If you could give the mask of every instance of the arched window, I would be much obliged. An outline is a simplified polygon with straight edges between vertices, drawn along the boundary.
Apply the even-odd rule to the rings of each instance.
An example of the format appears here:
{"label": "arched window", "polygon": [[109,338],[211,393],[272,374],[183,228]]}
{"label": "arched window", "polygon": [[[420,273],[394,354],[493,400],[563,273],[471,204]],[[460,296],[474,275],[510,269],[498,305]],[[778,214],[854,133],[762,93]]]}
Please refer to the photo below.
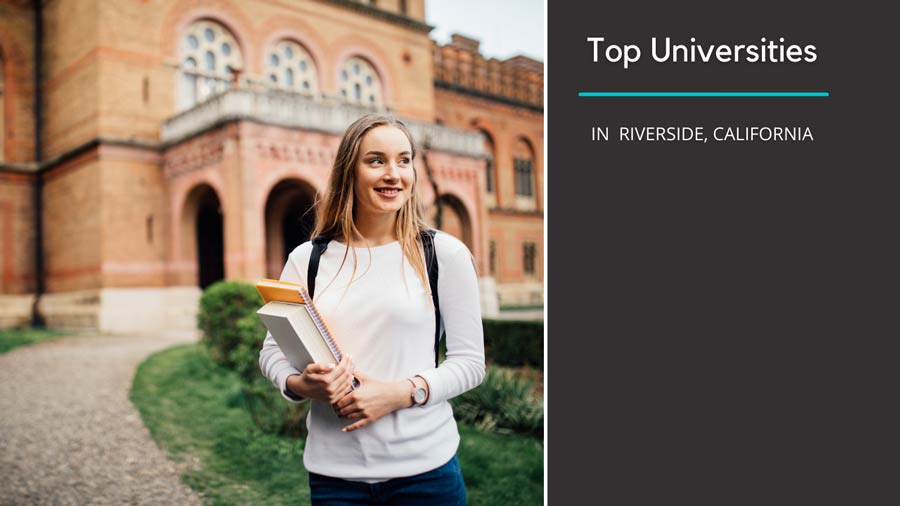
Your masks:
{"label": "arched window", "polygon": [[485,185],[488,198],[488,205],[492,207],[496,205],[496,178],[495,149],[493,140],[488,132],[481,130],[484,140],[484,150],[487,156],[485,171]]}
{"label": "arched window", "polygon": [[190,25],[181,36],[180,46],[179,90],[178,97],[179,109],[184,109],[204,101],[211,96],[225,91],[230,88],[235,72],[242,69],[243,63],[239,46],[231,33],[219,24],[208,20],[200,20]]}
{"label": "arched window", "polygon": [[375,108],[381,108],[383,103],[381,82],[374,68],[366,61],[358,57],[350,57],[342,66],[339,73],[339,87],[342,98],[348,102]]}
{"label": "arched window", "polygon": [[289,40],[281,40],[271,47],[265,56],[266,74],[271,85],[280,89],[297,92],[314,96],[318,94],[318,82],[317,69],[315,63],[306,49],[296,42]]}
{"label": "arched window", "polygon": [[514,144],[513,153],[513,161],[515,181],[516,207],[520,209],[531,210],[535,209],[535,190],[534,157],[532,148],[525,139],[520,137]]}

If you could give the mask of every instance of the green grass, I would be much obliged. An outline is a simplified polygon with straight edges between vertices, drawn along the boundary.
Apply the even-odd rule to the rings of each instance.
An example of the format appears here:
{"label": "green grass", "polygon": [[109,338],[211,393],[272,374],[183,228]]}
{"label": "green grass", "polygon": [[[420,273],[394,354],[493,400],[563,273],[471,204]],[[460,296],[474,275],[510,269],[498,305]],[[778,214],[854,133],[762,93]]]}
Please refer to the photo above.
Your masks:
{"label": "green grass", "polygon": [[58,338],[67,335],[65,332],[35,328],[14,328],[12,329],[4,329],[0,330],[0,353],[5,353],[21,346],[34,344]]}
{"label": "green grass", "polygon": [[[184,466],[183,480],[205,497],[207,504],[224,505],[263,504],[309,504],[307,474],[302,465],[303,440],[265,434],[255,426],[246,407],[237,374],[213,364],[200,345],[186,345],[169,349],[152,356],[139,366],[132,387],[131,398],[157,443],[168,452],[171,458]],[[469,494],[469,506],[500,504],[538,505],[543,503],[543,446],[538,440],[526,436],[487,434],[461,424],[460,431],[462,438],[459,455]]]}
{"label": "green grass", "polygon": [[467,489],[469,506],[517,505],[543,505],[543,444],[530,436],[490,434],[479,432],[470,426],[459,424],[461,441],[458,453]]}
{"label": "green grass", "polygon": [[544,310],[544,304],[527,304],[525,305],[502,305],[499,307],[500,311],[508,311],[531,310]]}

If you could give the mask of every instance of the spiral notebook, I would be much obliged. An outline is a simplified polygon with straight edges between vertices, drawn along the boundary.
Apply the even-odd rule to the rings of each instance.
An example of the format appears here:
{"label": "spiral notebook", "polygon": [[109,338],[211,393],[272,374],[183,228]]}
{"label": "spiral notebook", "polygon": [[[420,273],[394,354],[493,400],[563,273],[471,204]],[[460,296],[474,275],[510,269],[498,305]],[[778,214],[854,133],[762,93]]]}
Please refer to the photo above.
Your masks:
{"label": "spiral notebook", "polygon": [[302,285],[284,281],[268,279],[262,279],[256,283],[256,287],[266,304],[257,313],[293,367],[302,372],[309,363],[336,364],[344,358],[341,350],[305,289]]}

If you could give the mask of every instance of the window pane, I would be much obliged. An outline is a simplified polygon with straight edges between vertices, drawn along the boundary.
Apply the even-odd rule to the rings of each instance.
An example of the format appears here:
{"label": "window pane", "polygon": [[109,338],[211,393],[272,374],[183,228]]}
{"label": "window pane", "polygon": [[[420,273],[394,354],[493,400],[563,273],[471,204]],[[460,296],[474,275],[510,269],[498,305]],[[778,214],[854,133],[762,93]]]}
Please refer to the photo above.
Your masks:
{"label": "window pane", "polygon": [[494,241],[490,241],[489,246],[489,270],[492,275],[496,273],[496,244]]}
{"label": "window pane", "polygon": [[207,41],[213,41],[215,37],[215,34],[211,28],[206,28],[204,31],[204,35]]}
{"label": "window pane", "polygon": [[293,70],[289,68],[285,70],[285,76],[286,86],[291,87],[293,87],[294,83],[294,77]]}
{"label": "window pane", "polygon": [[214,71],[216,67],[215,62],[215,55],[211,51],[207,51],[205,55],[205,60],[206,70],[210,71]]}
{"label": "window pane", "polygon": [[187,40],[190,48],[195,49],[198,47],[199,43],[198,39],[193,35],[189,35]]}

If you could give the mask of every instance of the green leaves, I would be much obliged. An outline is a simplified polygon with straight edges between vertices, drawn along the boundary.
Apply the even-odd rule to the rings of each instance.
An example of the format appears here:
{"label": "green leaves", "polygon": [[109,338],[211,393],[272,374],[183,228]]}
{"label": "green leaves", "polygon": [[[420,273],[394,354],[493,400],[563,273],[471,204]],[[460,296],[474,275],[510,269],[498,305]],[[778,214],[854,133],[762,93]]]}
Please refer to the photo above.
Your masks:
{"label": "green leaves", "polygon": [[488,367],[484,381],[480,386],[452,400],[455,415],[459,421],[470,424],[483,431],[505,433],[515,432],[529,434],[539,438],[543,438],[543,403],[534,395],[534,381],[529,378],[518,376],[511,370],[498,367]]}

